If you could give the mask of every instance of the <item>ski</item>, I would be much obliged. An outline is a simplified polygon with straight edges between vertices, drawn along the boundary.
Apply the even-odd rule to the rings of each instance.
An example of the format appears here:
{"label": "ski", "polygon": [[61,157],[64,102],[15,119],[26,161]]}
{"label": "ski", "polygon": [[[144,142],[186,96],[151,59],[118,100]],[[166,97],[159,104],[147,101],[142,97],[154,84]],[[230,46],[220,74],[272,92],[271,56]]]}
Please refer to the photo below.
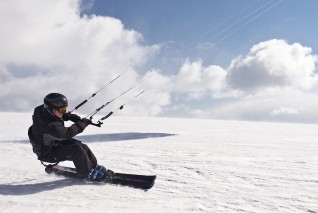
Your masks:
{"label": "ski", "polygon": [[[156,176],[154,175],[142,175],[128,174],[122,173],[108,172],[106,176],[101,182],[105,183],[116,184],[126,186],[143,189],[148,189],[152,188],[155,182]],[[88,177],[79,175],[74,168],[56,165],[57,166],[47,166],[45,169],[46,173],[50,174],[52,173],[63,176],[68,177],[82,179],[88,179],[86,178]]]}
{"label": "ski", "polygon": [[139,175],[131,174],[119,173],[115,173],[116,178],[121,179],[129,180],[140,181],[147,182],[151,182],[155,181],[156,177],[155,175]]}

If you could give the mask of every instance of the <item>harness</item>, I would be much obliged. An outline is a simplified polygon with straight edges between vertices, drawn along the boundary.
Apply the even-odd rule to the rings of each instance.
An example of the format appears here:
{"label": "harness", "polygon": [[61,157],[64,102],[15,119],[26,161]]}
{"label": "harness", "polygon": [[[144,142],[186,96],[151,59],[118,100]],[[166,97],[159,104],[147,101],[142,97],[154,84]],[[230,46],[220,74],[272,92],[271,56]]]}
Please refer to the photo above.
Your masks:
{"label": "harness", "polygon": [[55,166],[59,164],[59,162],[53,163],[54,164],[45,163],[44,161],[40,160],[41,163],[45,168],[48,167],[50,168]]}
{"label": "harness", "polygon": [[40,146],[33,142],[34,140],[32,139],[34,139],[32,134],[31,127],[28,130],[29,140],[32,146],[33,150],[33,152],[38,156],[38,160],[39,159],[41,164],[45,167],[53,167],[57,165],[58,165],[59,162],[51,163],[46,163],[42,160],[40,159],[42,159],[49,153],[51,149],[49,149],[44,153],[40,152],[42,151]]}

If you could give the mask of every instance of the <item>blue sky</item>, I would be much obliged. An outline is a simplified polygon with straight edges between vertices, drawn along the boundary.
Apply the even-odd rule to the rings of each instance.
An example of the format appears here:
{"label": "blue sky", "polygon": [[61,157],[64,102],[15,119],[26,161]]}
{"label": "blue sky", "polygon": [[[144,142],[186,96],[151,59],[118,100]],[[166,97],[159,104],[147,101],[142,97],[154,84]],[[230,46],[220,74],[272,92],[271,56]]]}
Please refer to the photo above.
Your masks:
{"label": "blue sky", "polygon": [[[81,114],[89,113],[120,94],[131,85],[143,79],[143,84],[126,94],[104,109],[104,114],[127,102],[125,109],[116,114],[140,116],[163,116],[264,121],[295,122],[318,123],[318,107],[317,40],[318,0],[163,0],[157,1],[141,0],[32,0],[22,3],[18,0],[0,2],[0,89],[0,111],[30,111],[42,102],[45,95],[51,92],[59,92],[68,96],[71,109],[116,77],[121,74],[126,73],[77,112]],[[132,97],[143,90],[147,91],[136,100]]]}
{"label": "blue sky", "polygon": [[[165,0],[156,1],[142,0],[128,1],[126,0],[95,0],[93,6],[88,10],[83,13],[115,17],[121,20],[126,28],[136,30],[143,34],[145,44],[168,43],[170,46],[165,49],[165,53],[170,54],[176,57],[203,58],[205,64],[215,63],[224,66],[228,66],[231,60],[238,55],[247,53],[251,46],[259,42],[275,38],[280,39],[284,39],[290,42],[298,42],[311,47],[315,50],[318,50],[318,45],[316,40],[318,32],[315,21],[318,20],[318,2],[314,0],[306,0],[302,1],[296,0],[239,0]],[[203,50],[197,50],[196,47],[207,42],[218,42],[216,46]]]}

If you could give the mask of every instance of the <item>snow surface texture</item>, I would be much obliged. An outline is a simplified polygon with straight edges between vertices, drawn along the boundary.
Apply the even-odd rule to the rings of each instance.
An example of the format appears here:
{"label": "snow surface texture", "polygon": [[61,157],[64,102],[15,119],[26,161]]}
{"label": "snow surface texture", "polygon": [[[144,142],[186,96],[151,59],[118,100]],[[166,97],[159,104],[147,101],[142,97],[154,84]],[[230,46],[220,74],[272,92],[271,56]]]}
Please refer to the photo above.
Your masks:
{"label": "snow surface texture", "polygon": [[[104,185],[46,174],[42,166],[33,154],[27,138],[27,130],[31,122],[31,114],[13,113],[0,113],[1,120],[0,151],[0,212],[110,212],[287,212],[318,212],[318,126],[305,124],[265,123],[230,121],[184,119],[113,117],[109,118],[101,128],[90,126],[77,138],[88,144],[98,158],[100,163],[113,171],[143,174],[157,174],[156,186],[147,191],[114,185]],[[60,164],[71,166],[72,162]]]}

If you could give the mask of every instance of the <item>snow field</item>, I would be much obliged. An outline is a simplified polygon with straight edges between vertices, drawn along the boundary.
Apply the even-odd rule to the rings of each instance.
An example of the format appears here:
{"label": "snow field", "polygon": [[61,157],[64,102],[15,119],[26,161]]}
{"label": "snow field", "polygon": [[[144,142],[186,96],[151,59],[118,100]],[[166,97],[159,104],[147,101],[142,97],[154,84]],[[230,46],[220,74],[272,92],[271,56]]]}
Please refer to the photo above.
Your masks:
{"label": "snow field", "polygon": [[[80,180],[69,179],[47,174],[32,152],[27,136],[27,130],[31,123],[32,113],[0,113],[2,118],[0,122],[1,131],[0,140],[0,212],[7,212],[200,212],[318,212],[318,125],[304,124],[272,123],[163,118],[110,117],[101,128],[90,126],[77,138],[87,144],[93,151],[101,164],[112,170],[120,172],[147,174],[157,174],[156,186],[147,191],[113,185],[103,185]],[[73,166],[69,161],[60,164]]]}

